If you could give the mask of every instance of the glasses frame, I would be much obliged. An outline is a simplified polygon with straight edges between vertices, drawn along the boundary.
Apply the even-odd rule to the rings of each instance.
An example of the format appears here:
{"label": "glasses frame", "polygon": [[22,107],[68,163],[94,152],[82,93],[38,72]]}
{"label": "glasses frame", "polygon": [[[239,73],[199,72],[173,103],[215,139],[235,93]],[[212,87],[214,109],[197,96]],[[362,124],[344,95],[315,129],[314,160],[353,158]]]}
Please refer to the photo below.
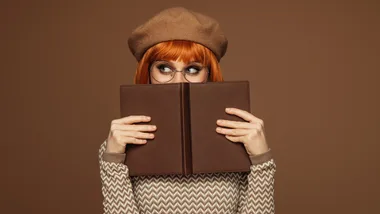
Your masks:
{"label": "glasses frame", "polygon": [[186,81],[190,83],[204,83],[208,81],[209,77],[210,71],[209,67],[205,66],[202,66],[202,69],[206,69],[206,75],[207,77],[205,81],[201,82],[193,82],[189,81],[186,77],[186,72],[184,71],[186,68],[185,66],[185,68],[181,70],[176,70],[178,69],[172,68],[175,66],[170,66],[172,71],[171,74],[172,76],[170,80],[166,81],[160,81],[153,77],[155,76],[151,74],[152,72],[152,68],[156,63],[163,62],[170,64],[169,62],[162,60],[158,60],[160,61],[155,61],[150,64],[149,66],[149,70],[148,70],[151,77],[158,82],[163,83],[167,83],[174,79],[175,76],[177,72],[180,72],[183,76]]}

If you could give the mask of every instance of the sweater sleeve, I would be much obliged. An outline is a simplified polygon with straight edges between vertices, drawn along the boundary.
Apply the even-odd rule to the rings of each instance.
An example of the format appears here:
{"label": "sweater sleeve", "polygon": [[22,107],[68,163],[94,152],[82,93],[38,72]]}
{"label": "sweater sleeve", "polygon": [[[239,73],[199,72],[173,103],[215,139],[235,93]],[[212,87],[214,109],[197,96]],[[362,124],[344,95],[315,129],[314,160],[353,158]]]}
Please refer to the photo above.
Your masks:
{"label": "sweater sleeve", "polygon": [[251,163],[250,172],[248,173],[243,173],[242,179],[240,181],[240,193],[238,210],[238,214],[275,214],[274,191],[274,178],[276,167],[272,154],[271,150],[269,150],[265,153],[260,155],[254,156],[250,156]]}
{"label": "sweater sleeve", "polygon": [[125,154],[121,154],[105,153],[107,140],[101,144],[99,151],[99,159],[100,173],[102,188],[101,187],[103,198],[103,214],[138,214],[139,212],[134,198],[132,186],[128,172],[128,167],[124,163]]}

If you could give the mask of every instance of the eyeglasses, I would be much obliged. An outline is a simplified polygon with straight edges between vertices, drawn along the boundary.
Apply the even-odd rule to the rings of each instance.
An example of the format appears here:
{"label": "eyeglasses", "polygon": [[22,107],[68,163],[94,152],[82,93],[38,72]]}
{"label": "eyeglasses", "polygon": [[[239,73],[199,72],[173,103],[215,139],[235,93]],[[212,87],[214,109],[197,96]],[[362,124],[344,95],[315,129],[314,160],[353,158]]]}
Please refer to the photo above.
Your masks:
{"label": "eyeglasses", "polygon": [[207,76],[208,78],[209,71],[208,67],[202,65],[201,63],[193,62],[189,64],[180,71],[176,70],[172,64],[166,61],[156,61],[151,64],[149,70],[151,74],[152,78],[161,83],[163,83],[170,82],[174,77],[176,73],[177,72],[181,72],[185,79],[189,82],[203,82],[207,81]]}

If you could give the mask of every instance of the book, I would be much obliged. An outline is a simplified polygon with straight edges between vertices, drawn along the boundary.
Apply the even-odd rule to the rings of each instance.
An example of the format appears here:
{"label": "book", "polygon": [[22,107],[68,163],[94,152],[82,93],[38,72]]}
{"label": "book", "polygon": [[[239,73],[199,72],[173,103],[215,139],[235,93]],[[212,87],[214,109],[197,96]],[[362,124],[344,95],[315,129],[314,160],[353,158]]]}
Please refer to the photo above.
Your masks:
{"label": "book", "polygon": [[125,163],[128,167],[130,176],[154,175],[168,175],[177,174],[186,175],[203,173],[246,172],[250,170],[250,159],[242,143],[230,141],[223,135],[216,132],[217,125],[216,120],[223,119],[237,121],[245,121],[240,117],[226,113],[225,108],[232,107],[241,109],[250,112],[250,89],[248,81],[226,81],[222,82],[190,83],[142,84],[120,85],[120,111],[121,117],[133,115],[145,115],[151,117],[151,121],[136,124],[149,124],[157,126],[154,139],[147,139],[147,143],[142,145],[132,144],[127,144]]}

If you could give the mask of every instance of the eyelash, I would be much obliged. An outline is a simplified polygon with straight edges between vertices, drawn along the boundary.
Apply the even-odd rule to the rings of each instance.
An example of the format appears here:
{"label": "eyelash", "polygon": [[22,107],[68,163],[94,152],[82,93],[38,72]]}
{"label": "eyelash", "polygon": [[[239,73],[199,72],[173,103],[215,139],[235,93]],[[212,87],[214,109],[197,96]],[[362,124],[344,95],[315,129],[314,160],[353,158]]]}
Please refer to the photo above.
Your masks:
{"label": "eyelash", "polygon": [[[164,64],[159,65],[155,66],[160,70],[163,70],[164,68],[168,68],[172,70],[174,69],[168,65]],[[192,65],[186,68],[186,70],[188,70],[192,68],[198,71],[202,70],[201,69],[201,67],[194,65]]]}

